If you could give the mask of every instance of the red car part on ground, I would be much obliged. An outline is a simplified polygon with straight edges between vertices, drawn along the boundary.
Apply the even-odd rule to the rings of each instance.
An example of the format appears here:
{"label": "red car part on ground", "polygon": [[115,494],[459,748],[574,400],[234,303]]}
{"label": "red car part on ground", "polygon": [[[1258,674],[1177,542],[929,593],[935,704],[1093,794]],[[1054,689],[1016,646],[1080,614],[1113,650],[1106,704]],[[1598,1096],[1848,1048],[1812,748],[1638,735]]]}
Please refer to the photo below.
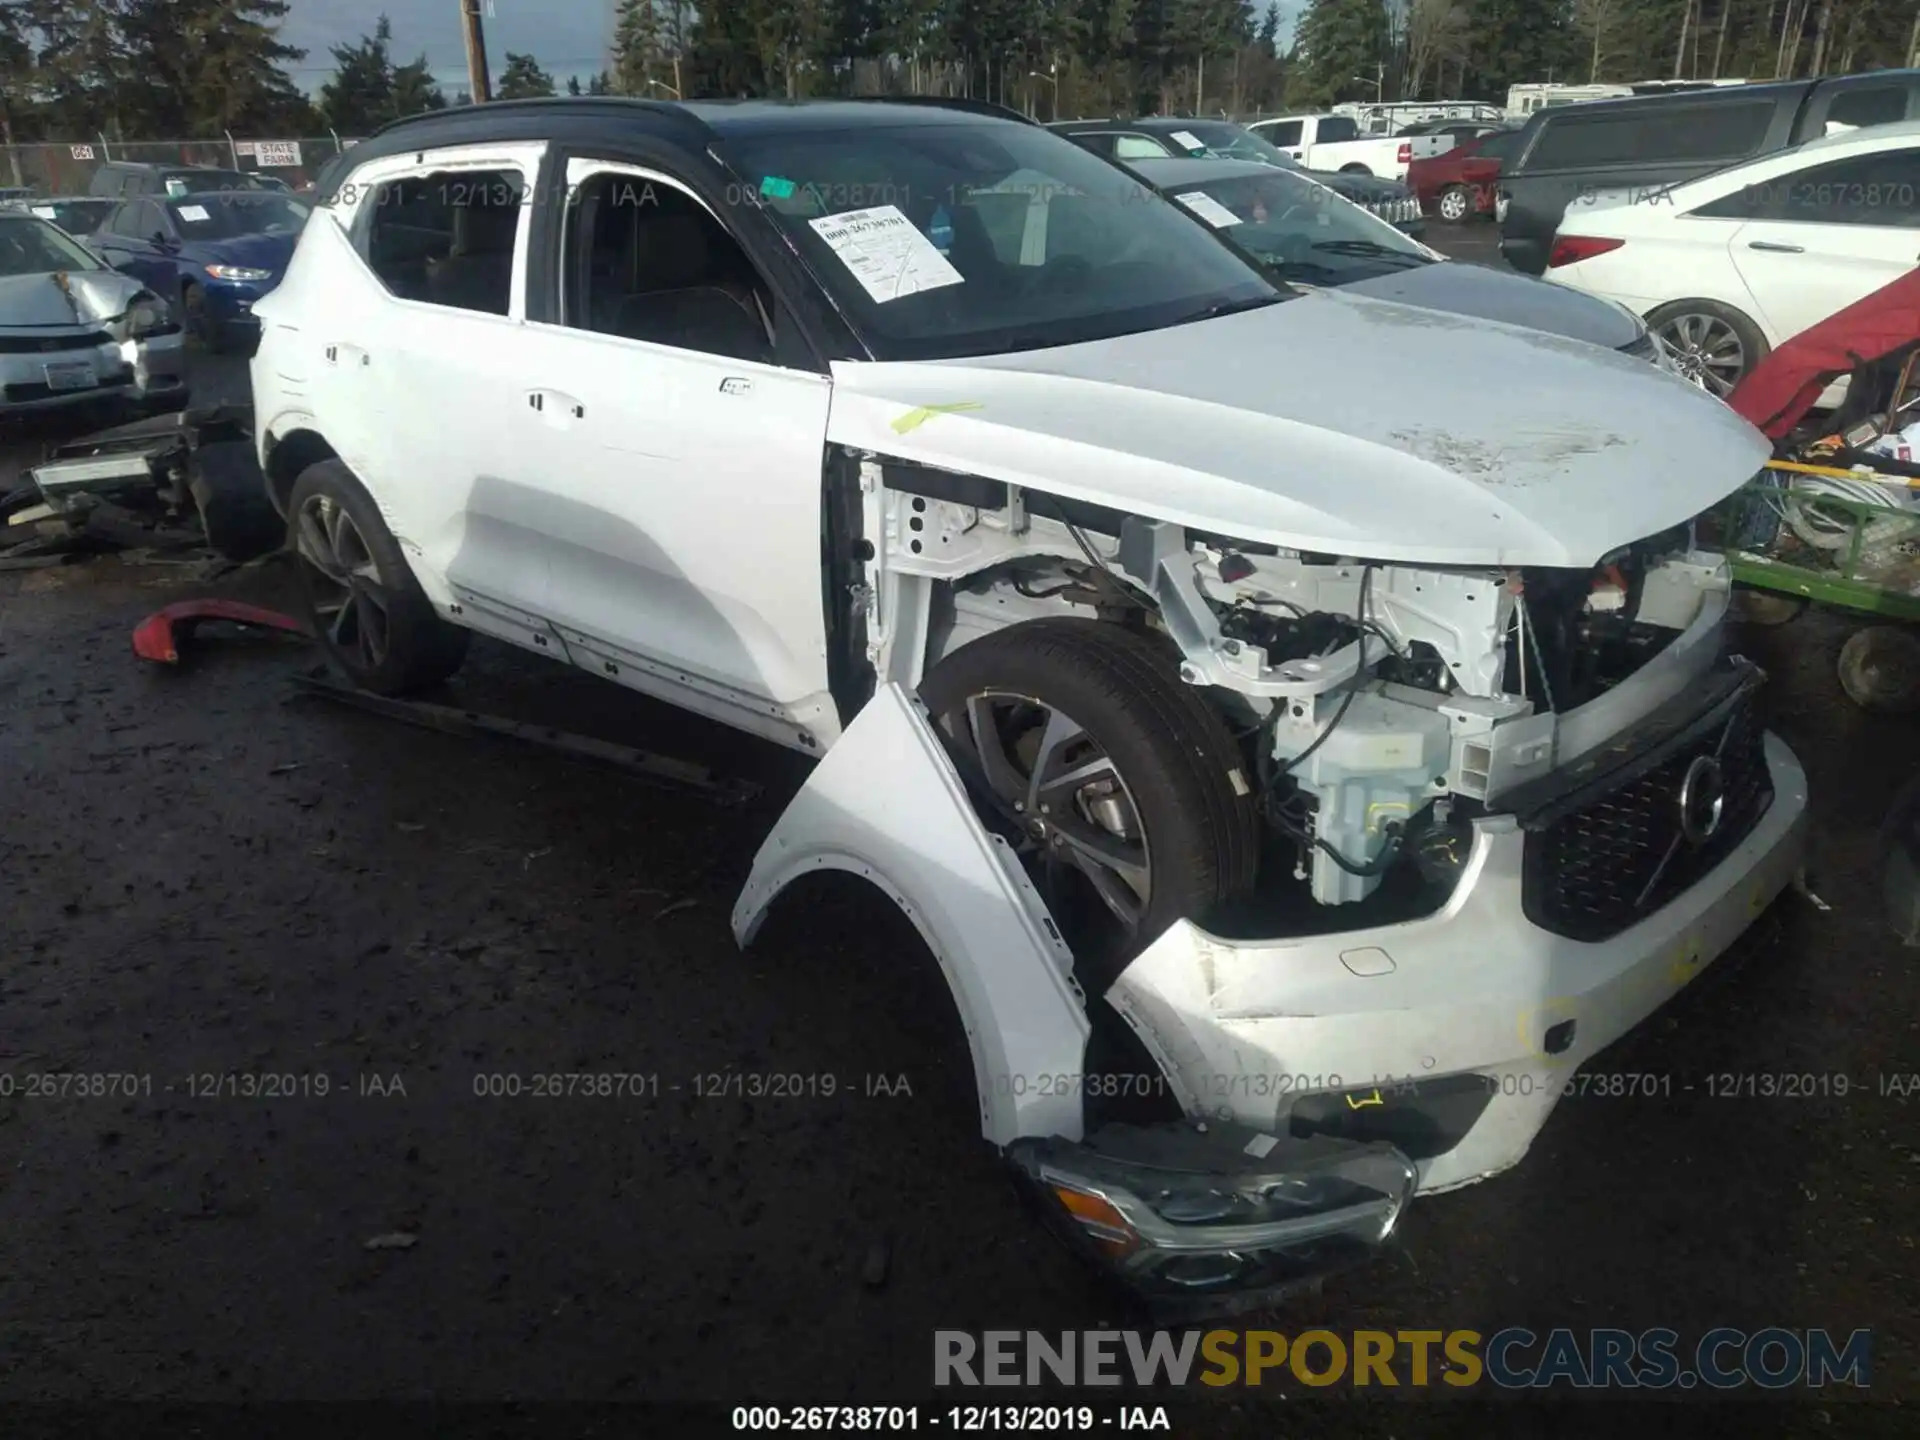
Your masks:
{"label": "red car part on ground", "polygon": [[1812,407],[1833,379],[1920,342],[1920,270],[1914,270],[1784,342],[1742,378],[1727,400],[1731,407],[1777,442],[1787,436]]}
{"label": "red car part on ground", "polygon": [[1495,205],[1497,180],[1502,167],[1500,159],[1480,154],[1486,137],[1458,142],[1453,148],[1435,157],[1412,160],[1405,180],[1421,203],[1423,213],[1434,214],[1440,210],[1440,196],[1455,188],[1463,190],[1468,200],[1467,214],[1491,214]]}

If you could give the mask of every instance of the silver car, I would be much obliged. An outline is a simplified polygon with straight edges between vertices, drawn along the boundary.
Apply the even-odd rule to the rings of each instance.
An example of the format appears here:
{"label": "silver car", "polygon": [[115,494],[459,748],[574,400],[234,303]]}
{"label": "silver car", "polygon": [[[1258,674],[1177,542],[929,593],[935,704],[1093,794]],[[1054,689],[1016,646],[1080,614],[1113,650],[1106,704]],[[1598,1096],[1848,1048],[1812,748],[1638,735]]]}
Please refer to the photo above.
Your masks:
{"label": "silver car", "polygon": [[184,406],[188,396],[183,330],[167,303],[132,277],[111,269],[93,252],[50,222],[26,212],[0,210],[0,416],[104,402],[157,410]]}

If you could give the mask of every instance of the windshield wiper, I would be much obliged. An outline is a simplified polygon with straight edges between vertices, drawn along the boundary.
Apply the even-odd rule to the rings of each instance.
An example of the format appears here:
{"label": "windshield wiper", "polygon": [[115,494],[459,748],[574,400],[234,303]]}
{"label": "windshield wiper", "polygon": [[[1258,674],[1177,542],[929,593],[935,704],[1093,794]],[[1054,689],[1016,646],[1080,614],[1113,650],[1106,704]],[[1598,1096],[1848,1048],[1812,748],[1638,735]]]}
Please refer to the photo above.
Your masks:
{"label": "windshield wiper", "polygon": [[1312,242],[1311,249],[1332,253],[1402,261],[1412,264],[1422,264],[1433,263],[1427,257],[1420,254],[1385,246],[1373,241],[1348,239],[1341,240]]}

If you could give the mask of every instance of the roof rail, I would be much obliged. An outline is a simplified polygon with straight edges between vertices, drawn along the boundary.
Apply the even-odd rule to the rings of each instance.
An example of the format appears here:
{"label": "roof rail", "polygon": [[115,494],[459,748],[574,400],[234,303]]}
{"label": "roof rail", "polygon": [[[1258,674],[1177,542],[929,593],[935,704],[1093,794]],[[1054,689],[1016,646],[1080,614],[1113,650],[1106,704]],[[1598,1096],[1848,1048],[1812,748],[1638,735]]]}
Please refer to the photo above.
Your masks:
{"label": "roof rail", "polygon": [[1040,122],[1017,109],[986,101],[966,98],[918,95],[880,95],[848,97],[852,102],[861,103],[911,105],[932,108],[945,108],[1015,121],[1024,124],[1039,126]]}

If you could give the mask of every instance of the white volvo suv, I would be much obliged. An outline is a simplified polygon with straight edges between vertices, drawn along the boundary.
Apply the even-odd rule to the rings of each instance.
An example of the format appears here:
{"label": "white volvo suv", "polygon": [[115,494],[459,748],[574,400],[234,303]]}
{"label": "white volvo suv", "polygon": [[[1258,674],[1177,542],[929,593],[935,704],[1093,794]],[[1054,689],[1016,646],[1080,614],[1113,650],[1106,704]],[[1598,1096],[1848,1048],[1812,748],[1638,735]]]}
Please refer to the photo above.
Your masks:
{"label": "white volvo suv", "polygon": [[983,104],[571,101],[486,104],[399,122],[338,160],[264,323],[252,370],[261,461],[330,658],[358,685],[398,694],[448,678],[477,630],[822,758],[763,846],[734,918],[744,944],[789,881],[826,866],[867,876],[910,915],[949,980],[976,1062],[982,1126],[1089,1256],[1168,1306],[1269,1295],[1386,1240],[1412,1194],[1479,1180],[1519,1161],[1578,1067],[1708,967],[1799,871],[1806,778],[1754,709],[1759,672],[1722,648],[1728,569],[1693,543],[1692,521],[1757,472],[1768,445],[1729,409],[1652,364],[1557,335],[1331,290],[1303,295],[1259,274],[1183,209],[1068,141]]}

